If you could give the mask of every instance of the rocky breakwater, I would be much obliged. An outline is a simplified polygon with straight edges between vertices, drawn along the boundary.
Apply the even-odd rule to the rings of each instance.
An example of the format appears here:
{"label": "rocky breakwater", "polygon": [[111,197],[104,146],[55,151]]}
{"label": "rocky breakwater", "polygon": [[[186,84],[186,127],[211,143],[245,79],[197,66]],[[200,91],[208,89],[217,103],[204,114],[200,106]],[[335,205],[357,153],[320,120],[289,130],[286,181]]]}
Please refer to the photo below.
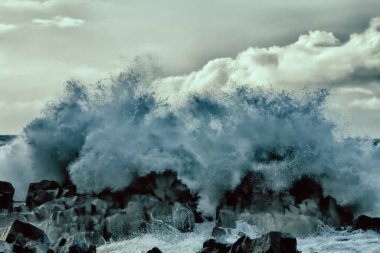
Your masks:
{"label": "rocky breakwater", "polygon": [[[95,252],[95,247],[107,242],[131,237],[143,233],[175,229],[185,233],[193,230],[196,221],[201,221],[200,215],[196,210],[198,198],[191,193],[189,189],[177,179],[176,173],[166,172],[160,174],[152,173],[143,177],[137,177],[128,187],[121,191],[113,192],[106,190],[98,194],[78,194],[74,186],[69,184],[61,185],[52,181],[43,181],[30,184],[25,203],[14,207],[12,201],[14,190],[11,184],[3,182],[0,186],[0,196],[3,200],[2,213],[0,217],[0,226],[3,231],[14,231],[13,227],[17,227],[16,231],[24,231],[27,226],[34,227],[37,234],[43,232],[49,240],[37,241],[43,246],[39,247],[30,246],[24,243],[14,243],[13,241],[2,239],[4,252],[30,252],[28,251],[17,251],[18,245],[32,252],[45,252],[46,248],[53,252]],[[70,248],[78,248],[82,251],[70,251]],[[26,242],[31,237],[25,237]]]}
{"label": "rocky breakwater", "polygon": [[[175,173],[169,171],[161,173],[152,173],[142,177],[136,177],[128,187],[120,191],[105,190],[97,194],[79,194],[74,185],[67,183],[62,185],[52,181],[43,181],[30,184],[24,204],[13,205],[14,189],[10,183],[0,182],[0,193],[1,205],[0,226],[2,234],[0,242],[0,252],[96,252],[96,247],[112,241],[135,237],[143,233],[167,232],[191,232],[196,224],[207,220],[197,211],[198,199],[197,195],[178,179]],[[248,172],[235,189],[224,193],[216,209],[215,226],[209,240],[205,242],[200,252],[279,252],[297,252],[295,237],[313,234],[322,226],[328,226],[338,229],[346,228],[351,226],[355,229],[371,229],[379,231],[378,219],[360,215],[354,222],[352,209],[340,205],[333,197],[324,195],[321,185],[312,176],[304,176],[294,182],[292,186],[279,193],[264,186],[265,179],[262,174],[255,172]],[[226,244],[223,238],[236,226],[237,221],[244,221],[257,227],[262,233],[262,237],[250,238],[244,234],[234,244]],[[152,252],[159,252],[159,249],[152,249]]]}
{"label": "rocky breakwater", "polygon": [[291,234],[298,237],[310,235],[317,232],[323,226],[327,225],[336,229],[340,229],[352,225],[353,219],[352,210],[338,204],[336,199],[330,196],[324,196],[322,186],[312,177],[304,176],[294,182],[290,188],[281,192],[276,192],[265,187],[264,182],[264,177],[261,173],[249,172],[242,180],[240,184],[233,190],[225,193],[218,206],[216,212],[216,224],[213,233],[216,236],[222,236],[230,229],[236,227],[236,221],[240,220],[245,221],[257,227],[265,233],[272,231],[278,231]]}

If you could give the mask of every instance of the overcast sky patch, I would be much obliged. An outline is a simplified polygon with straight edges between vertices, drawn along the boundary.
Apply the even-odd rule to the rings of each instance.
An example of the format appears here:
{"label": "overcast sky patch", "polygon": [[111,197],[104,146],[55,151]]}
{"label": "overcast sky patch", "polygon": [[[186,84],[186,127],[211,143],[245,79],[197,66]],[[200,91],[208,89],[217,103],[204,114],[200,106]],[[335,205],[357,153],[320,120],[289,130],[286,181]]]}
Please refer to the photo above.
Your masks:
{"label": "overcast sky patch", "polygon": [[0,24],[0,34],[8,32],[13,30],[17,28],[17,26],[13,24],[1,23]]}
{"label": "overcast sky patch", "polygon": [[[341,1],[321,0],[309,1],[289,0],[285,1],[271,0],[266,1],[258,0],[196,0],[192,1],[160,0],[0,0],[0,31],[0,67],[0,103],[9,105],[7,110],[0,110],[0,123],[0,134],[19,133],[32,116],[37,116],[37,112],[27,106],[10,112],[12,105],[30,101],[44,101],[48,98],[57,97],[64,88],[65,81],[75,77],[85,83],[93,83],[125,68],[130,60],[138,55],[152,53],[157,56],[157,61],[162,69],[162,76],[171,76],[174,85],[177,81],[176,90],[184,90],[183,82],[194,84],[190,80],[199,80],[194,89],[206,89],[208,80],[228,90],[228,81],[234,81],[252,85],[274,85],[285,89],[305,86],[335,89],[330,104],[357,123],[360,117],[361,133],[380,136],[380,119],[372,116],[380,111],[346,106],[356,99],[380,98],[380,77],[378,69],[380,65],[379,34],[380,23],[374,19],[371,29],[367,30],[370,19],[379,15],[380,0],[349,0]],[[86,29],[73,29],[82,27]]]}
{"label": "overcast sky patch", "polygon": [[80,25],[84,24],[84,21],[80,19],[70,18],[72,17],[55,16],[54,18],[50,19],[33,19],[33,21],[32,22],[37,25],[48,26],[55,26],[60,28],[75,27],[82,26]]}

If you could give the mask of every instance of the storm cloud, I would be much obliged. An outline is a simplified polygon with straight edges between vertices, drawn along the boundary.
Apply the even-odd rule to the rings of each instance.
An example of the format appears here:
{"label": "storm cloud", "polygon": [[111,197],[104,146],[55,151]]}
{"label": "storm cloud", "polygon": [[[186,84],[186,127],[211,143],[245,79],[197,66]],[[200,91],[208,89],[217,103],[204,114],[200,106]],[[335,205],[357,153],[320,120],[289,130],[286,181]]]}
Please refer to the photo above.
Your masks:
{"label": "storm cloud", "polygon": [[[71,1],[57,0],[5,0],[0,2],[0,106],[5,109],[0,111],[0,133],[19,133],[24,125],[39,113],[44,104],[62,91],[66,80],[73,78],[81,80],[85,83],[94,83],[122,70],[135,55],[150,53],[155,55],[162,69],[162,76],[169,76],[179,84],[174,90],[187,91],[186,84],[193,84],[189,78],[193,76],[202,80],[193,87],[207,87],[202,75],[217,83],[212,85],[229,88],[223,84],[232,81],[252,85],[271,86],[289,89],[298,89],[305,86],[332,88],[332,93],[336,93],[329,105],[360,131],[351,131],[356,134],[380,135],[376,127],[379,120],[374,116],[378,111],[378,57],[375,46],[378,27],[368,28],[368,22],[379,13],[380,3],[374,0],[320,1],[250,1],[246,0],[228,1],[209,0],[205,1],[168,1],[76,0]],[[366,93],[358,92],[356,88],[363,89]],[[231,70],[232,65],[240,70]],[[13,105],[18,105],[17,110],[13,110]],[[255,70],[248,74],[245,70]],[[351,88],[349,92],[342,88]]]}

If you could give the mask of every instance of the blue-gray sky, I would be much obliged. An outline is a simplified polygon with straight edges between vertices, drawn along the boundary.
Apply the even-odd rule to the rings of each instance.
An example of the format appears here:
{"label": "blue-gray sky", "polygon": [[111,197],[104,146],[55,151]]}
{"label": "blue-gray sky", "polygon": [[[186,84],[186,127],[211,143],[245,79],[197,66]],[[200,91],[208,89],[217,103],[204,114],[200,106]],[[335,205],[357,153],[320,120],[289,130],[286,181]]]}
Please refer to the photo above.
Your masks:
{"label": "blue-gray sky", "polygon": [[[77,78],[85,82],[94,82],[120,70],[136,55],[150,53],[156,55],[165,75],[187,75],[194,71],[205,77],[207,70],[199,72],[206,63],[218,58],[224,58],[208,65],[228,72],[232,68],[221,68],[229,64],[239,68],[246,62],[255,74],[255,78],[245,77],[237,70],[239,81],[263,85],[263,78],[270,79],[270,84],[285,89],[306,86],[330,88],[333,94],[329,102],[333,115],[340,114],[340,124],[347,124],[351,135],[380,136],[380,66],[379,27],[374,23],[373,30],[369,35],[364,32],[369,26],[370,20],[380,14],[380,1],[376,0],[317,0],[308,1],[294,0],[286,1],[236,0],[232,1],[220,0],[91,0],[0,0],[0,133],[17,135],[31,119],[37,116],[46,102],[57,96],[63,89],[66,79]],[[266,56],[260,56],[265,48],[272,48],[269,52],[281,57],[277,60],[280,67],[271,67]],[[326,49],[307,48],[310,43],[329,43]],[[253,56],[261,58],[259,63],[252,64],[243,57]],[[349,35],[358,32],[357,38]],[[177,81],[170,84],[183,85]],[[316,30],[322,31],[309,33]]]}

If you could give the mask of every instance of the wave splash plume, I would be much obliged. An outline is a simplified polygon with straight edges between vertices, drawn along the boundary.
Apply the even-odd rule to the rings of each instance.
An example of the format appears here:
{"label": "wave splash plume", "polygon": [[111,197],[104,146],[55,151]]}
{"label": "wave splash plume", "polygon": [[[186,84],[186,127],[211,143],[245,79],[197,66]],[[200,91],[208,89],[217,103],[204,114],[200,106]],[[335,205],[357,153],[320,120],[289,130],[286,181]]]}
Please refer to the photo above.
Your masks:
{"label": "wave splash plume", "polygon": [[295,180],[306,174],[318,178],[327,194],[331,194],[343,204],[356,205],[362,211],[371,212],[378,202],[374,194],[380,188],[376,182],[379,175],[380,150],[369,141],[352,139],[340,140],[334,136],[335,124],[325,118],[323,111],[328,91],[324,90],[304,91],[301,95],[287,92],[244,87],[237,87],[228,91],[207,92],[188,96],[180,103],[170,103],[157,94],[154,87],[160,82],[155,65],[140,60],[126,72],[122,73],[107,83],[85,86],[76,81],[68,82],[64,96],[47,106],[42,117],[36,119],[26,126],[22,136],[0,150],[0,162],[5,179],[15,183],[21,193],[26,181],[49,178],[60,181],[71,180],[81,192],[99,192],[105,189],[118,190],[127,186],[135,176],[143,176],[153,171],[160,172],[167,170],[175,171],[183,182],[201,197],[199,208],[205,213],[212,213],[219,199],[225,191],[234,188],[247,171],[259,171],[265,175],[267,188],[281,190],[287,187]]}

